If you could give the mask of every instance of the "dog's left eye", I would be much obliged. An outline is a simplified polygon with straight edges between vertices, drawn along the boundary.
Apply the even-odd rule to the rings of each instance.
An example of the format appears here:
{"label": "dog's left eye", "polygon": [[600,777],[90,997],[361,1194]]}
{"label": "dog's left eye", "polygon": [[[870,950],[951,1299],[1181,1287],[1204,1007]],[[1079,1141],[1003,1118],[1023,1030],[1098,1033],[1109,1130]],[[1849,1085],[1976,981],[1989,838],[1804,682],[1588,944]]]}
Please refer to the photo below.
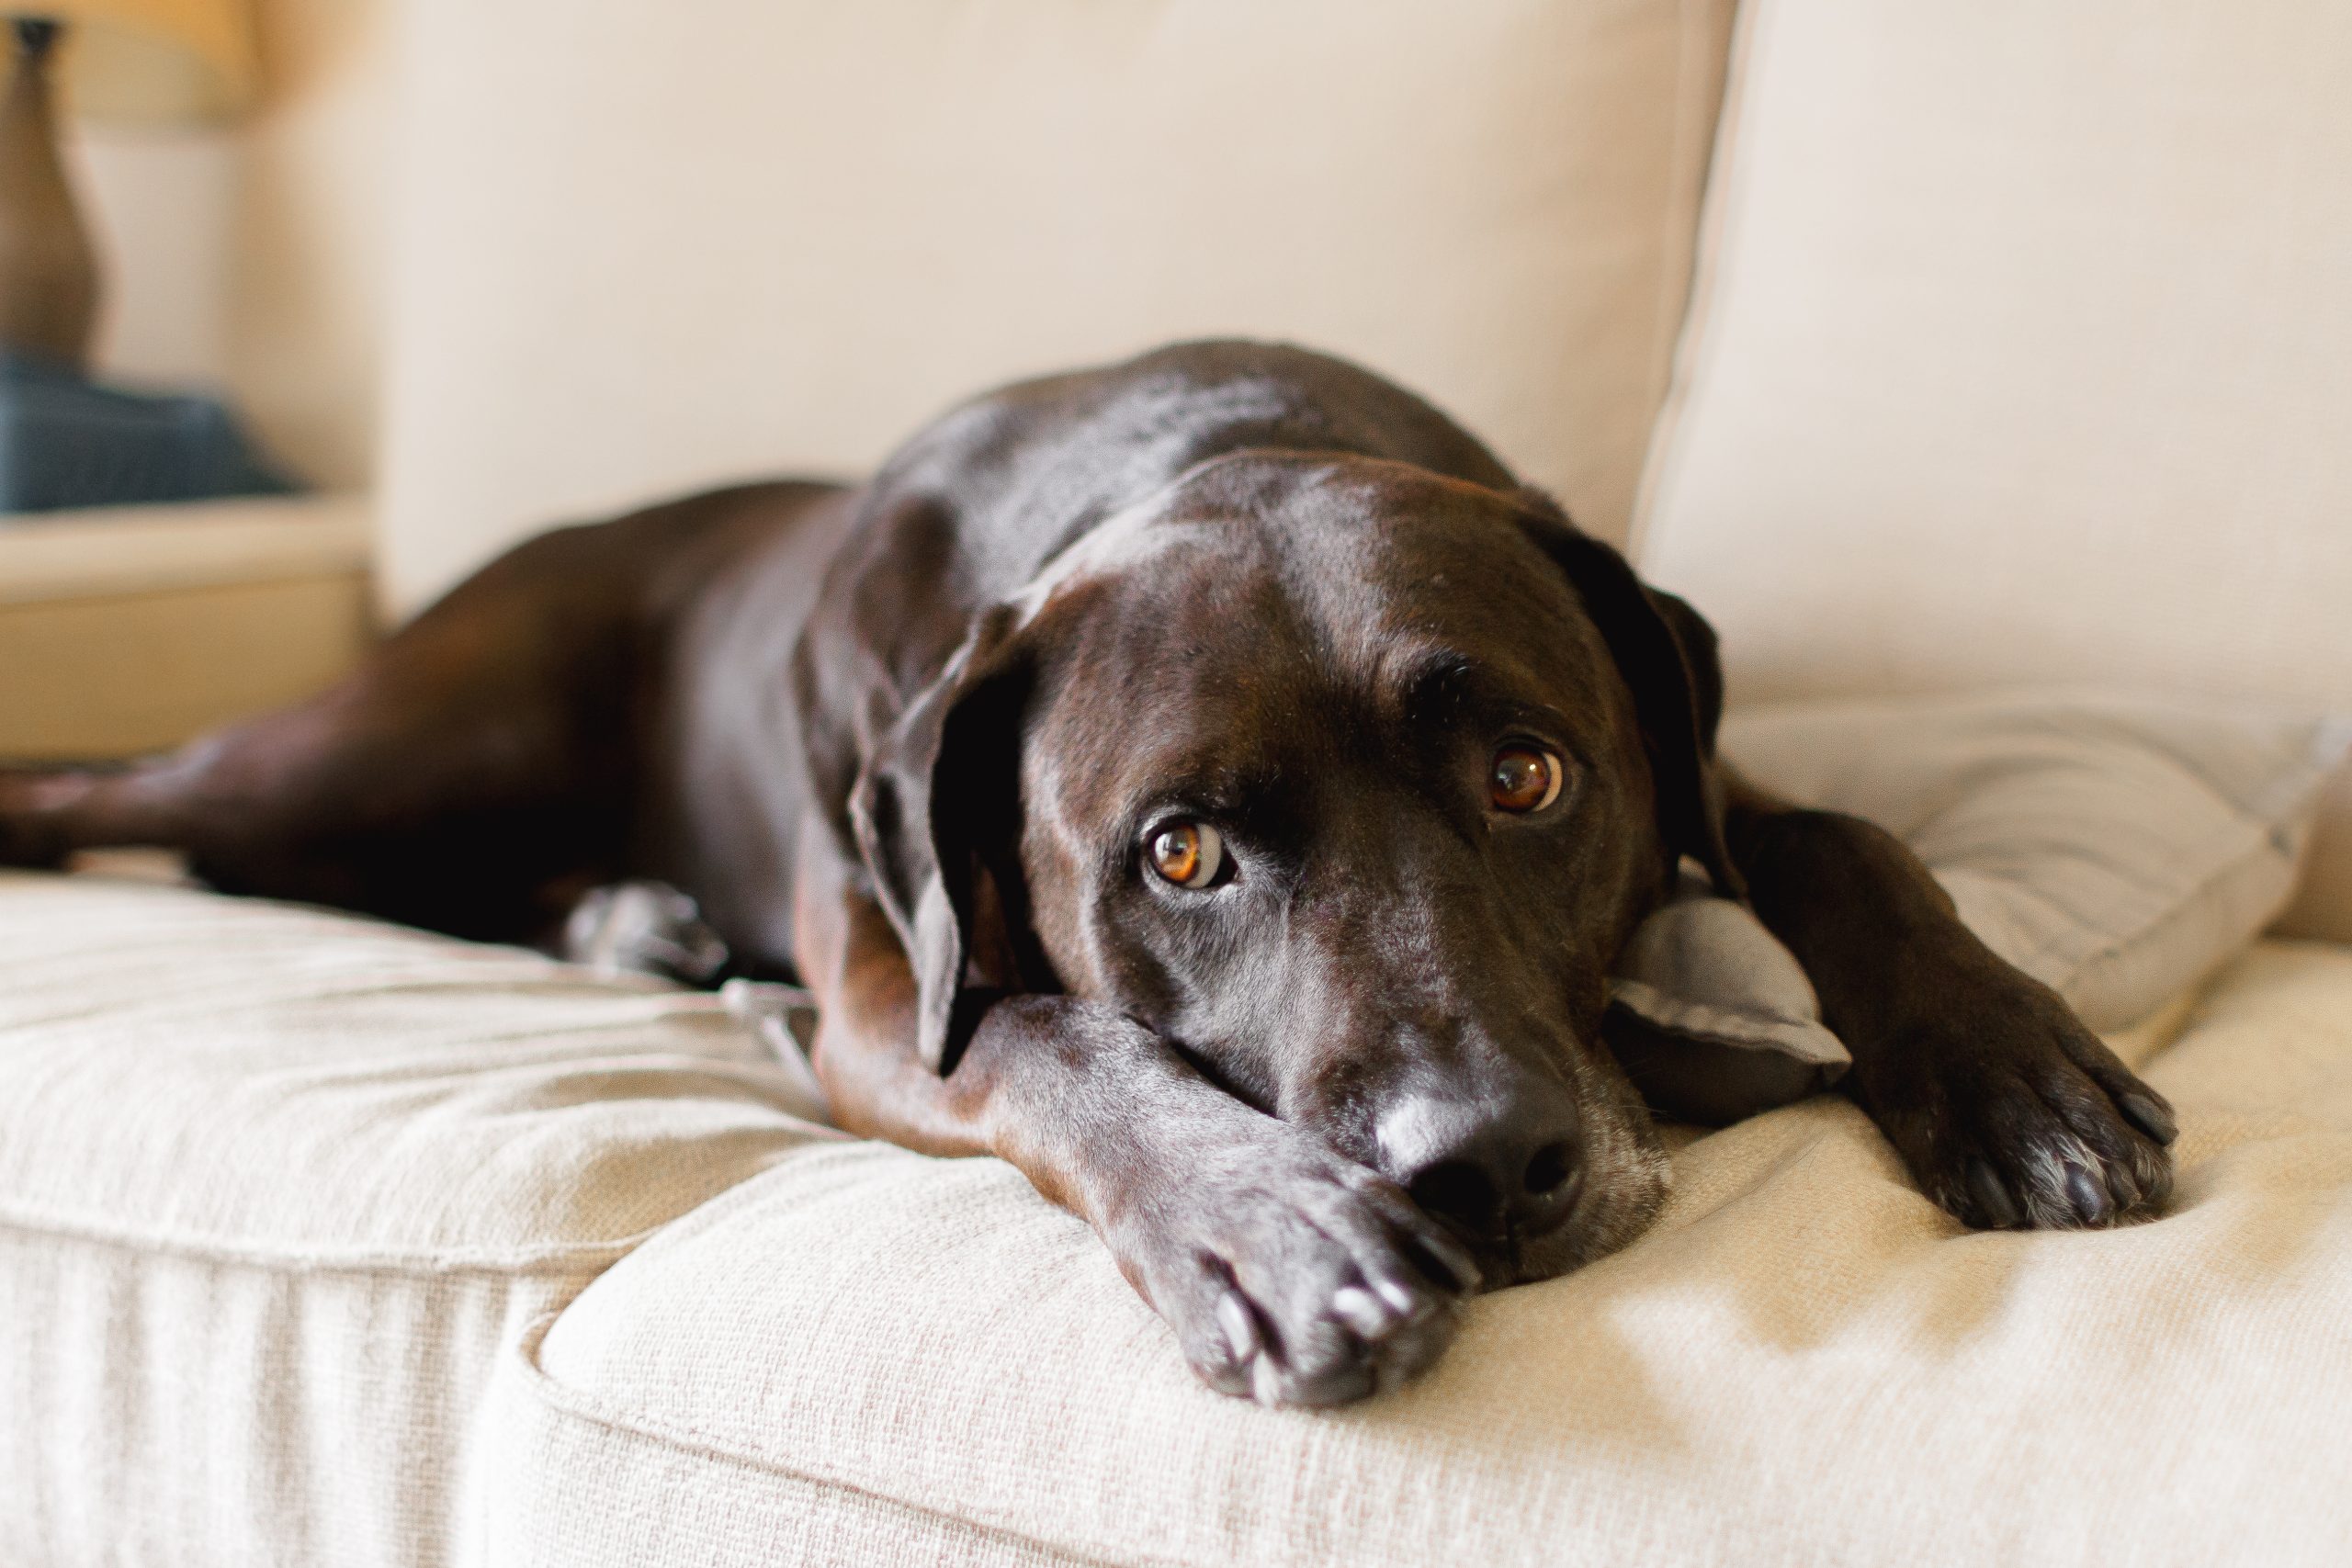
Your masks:
{"label": "dog's left eye", "polygon": [[1165,880],[1179,886],[1195,890],[1206,888],[1216,881],[1226,862],[1221,837],[1213,826],[1193,819],[1181,819],[1162,824],[1151,830],[1148,842],[1148,858],[1156,873]]}
{"label": "dog's left eye", "polygon": [[1551,805],[1560,793],[1565,772],[1562,761],[1556,753],[1521,742],[1501,746],[1493,755],[1488,782],[1489,799],[1498,809],[1515,814],[1527,814]]}

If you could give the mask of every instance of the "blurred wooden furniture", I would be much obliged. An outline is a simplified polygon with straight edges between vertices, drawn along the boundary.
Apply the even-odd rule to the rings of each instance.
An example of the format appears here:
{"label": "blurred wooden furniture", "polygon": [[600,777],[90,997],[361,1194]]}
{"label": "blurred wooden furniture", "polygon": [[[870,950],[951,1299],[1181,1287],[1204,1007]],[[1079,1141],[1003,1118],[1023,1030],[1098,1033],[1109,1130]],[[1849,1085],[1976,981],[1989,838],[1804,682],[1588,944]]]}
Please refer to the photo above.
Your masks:
{"label": "blurred wooden furniture", "polygon": [[352,663],[372,637],[368,506],[356,497],[296,497],[47,514],[0,522],[0,759],[119,757],[173,745],[220,722],[286,702],[322,686]]}

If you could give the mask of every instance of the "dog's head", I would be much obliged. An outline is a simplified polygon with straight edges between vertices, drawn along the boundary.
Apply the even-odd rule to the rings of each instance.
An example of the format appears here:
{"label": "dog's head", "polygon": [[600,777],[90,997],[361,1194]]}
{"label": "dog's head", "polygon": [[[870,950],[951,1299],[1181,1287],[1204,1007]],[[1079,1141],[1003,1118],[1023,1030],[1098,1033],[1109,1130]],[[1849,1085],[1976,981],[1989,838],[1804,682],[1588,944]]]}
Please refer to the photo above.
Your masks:
{"label": "dog's head", "polygon": [[1056,988],[1117,1006],[1169,1040],[1213,1080],[1392,1177],[1476,1247],[1491,1279],[1543,1279],[1623,1243],[1645,1224],[1662,1198],[1665,1166],[1640,1100],[1598,1041],[1610,964],[1686,853],[1731,882],[1705,782],[1718,691],[1711,637],[1686,606],[1643,588],[1622,558],[1532,492],[1504,493],[1371,459],[1244,452],[1210,464],[1085,536],[1018,598],[982,615],[944,674],[910,706],[865,771],[857,812],[865,850],[918,969],[924,1046],[947,1071],[978,999],[997,988]]}

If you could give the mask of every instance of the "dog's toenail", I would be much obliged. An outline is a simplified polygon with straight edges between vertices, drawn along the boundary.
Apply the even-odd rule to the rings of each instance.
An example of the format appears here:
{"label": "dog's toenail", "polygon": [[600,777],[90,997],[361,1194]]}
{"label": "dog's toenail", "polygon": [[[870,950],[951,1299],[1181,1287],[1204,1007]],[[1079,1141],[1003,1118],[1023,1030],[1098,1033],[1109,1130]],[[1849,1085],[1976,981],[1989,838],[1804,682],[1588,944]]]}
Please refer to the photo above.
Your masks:
{"label": "dog's toenail", "polygon": [[1331,1304],[1333,1314],[1360,1337],[1367,1340],[1379,1338],[1395,1325],[1396,1320],[1372,1292],[1357,1286],[1346,1286],[1334,1292]]}
{"label": "dog's toenail", "polygon": [[2065,1167],[2065,1183],[2069,1196],[2077,1213],[2086,1220],[2094,1222],[2105,1218],[2111,1207],[2111,1201],[2102,1187],[2081,1167],[2070,1164]]}
{"label": "dog's toenail", "polygon": [[1374,1291],[1395,1311],[1408,1322],[1418,1321],[1433,1308],[1434,1303],[1410,1289],[1399,1280],[1381,1276],[1371,1280]]}
{"label": "dog's toenail", "polygon": [[2118,1102],[2124,1114],[2143,1133],[2160,1145],[2170,1145],[2177,1137],[2177,1125],[2172,1114],[2161,1104],[2150,1097],[2137,1092],[2128,1092],[2119,1097]]}
{"label": "dog's toenail", "polygon": [[1981,1157],[1972,1157],[1967,1164],[1967,1180],[1975,1201],[1992,1225],[2002,1228],[2012,1227],[2019,1224],[2021,1217],[2015,1201],[1989,1162]]}
{"label": "dog's toenail", "polygon": [[1228,1291],[1216,1303],[1216,1315],[1236,1362],[1248,1362],[1261,1348],[1261,1337],[1250,1308],[1238,1292]]}

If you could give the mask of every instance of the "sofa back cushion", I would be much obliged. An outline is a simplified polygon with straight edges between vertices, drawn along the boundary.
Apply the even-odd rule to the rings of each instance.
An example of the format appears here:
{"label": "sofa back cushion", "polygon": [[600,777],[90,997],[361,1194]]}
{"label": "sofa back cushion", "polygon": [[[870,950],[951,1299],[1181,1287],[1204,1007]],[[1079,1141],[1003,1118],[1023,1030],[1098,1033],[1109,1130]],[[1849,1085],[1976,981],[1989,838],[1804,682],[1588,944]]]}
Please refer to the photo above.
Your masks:
{"label": "sofa back cushion", "polygon": [[[2342,66],[2352,55],[2352,10],[2326,0],[1971,0],[1894,7],[1856,0],[1761,0],[1745,12],[1713,179],[1694,309],[1646,484],[1640,551],[1654,579],[1689,594],[1722,631],[1735,700],[2089,682],[2313,708],[2352,709],[2352,122]],[[2304,927],[2352,937],[2352,896],[2338,908],[2307,908]]]}
{"label": "sofa back cushion", "polygon": [[1730,0],[1306,0],[1272,8],[1237,0],[944,6],[921,0],[682,0],[659,11],[536,0],[422,0],[413,8],[404,227],[388,433],[386,558],[394,606],[408,610],[514,536],[563,517],[755,472],[865,469],[944,405],[1009,378],[1115,356],[1180,336],[1235,333],[1295,338],[1359,358],[1436,398],[1596,525],[1621,536],[1679,320],[1729,26]]}

